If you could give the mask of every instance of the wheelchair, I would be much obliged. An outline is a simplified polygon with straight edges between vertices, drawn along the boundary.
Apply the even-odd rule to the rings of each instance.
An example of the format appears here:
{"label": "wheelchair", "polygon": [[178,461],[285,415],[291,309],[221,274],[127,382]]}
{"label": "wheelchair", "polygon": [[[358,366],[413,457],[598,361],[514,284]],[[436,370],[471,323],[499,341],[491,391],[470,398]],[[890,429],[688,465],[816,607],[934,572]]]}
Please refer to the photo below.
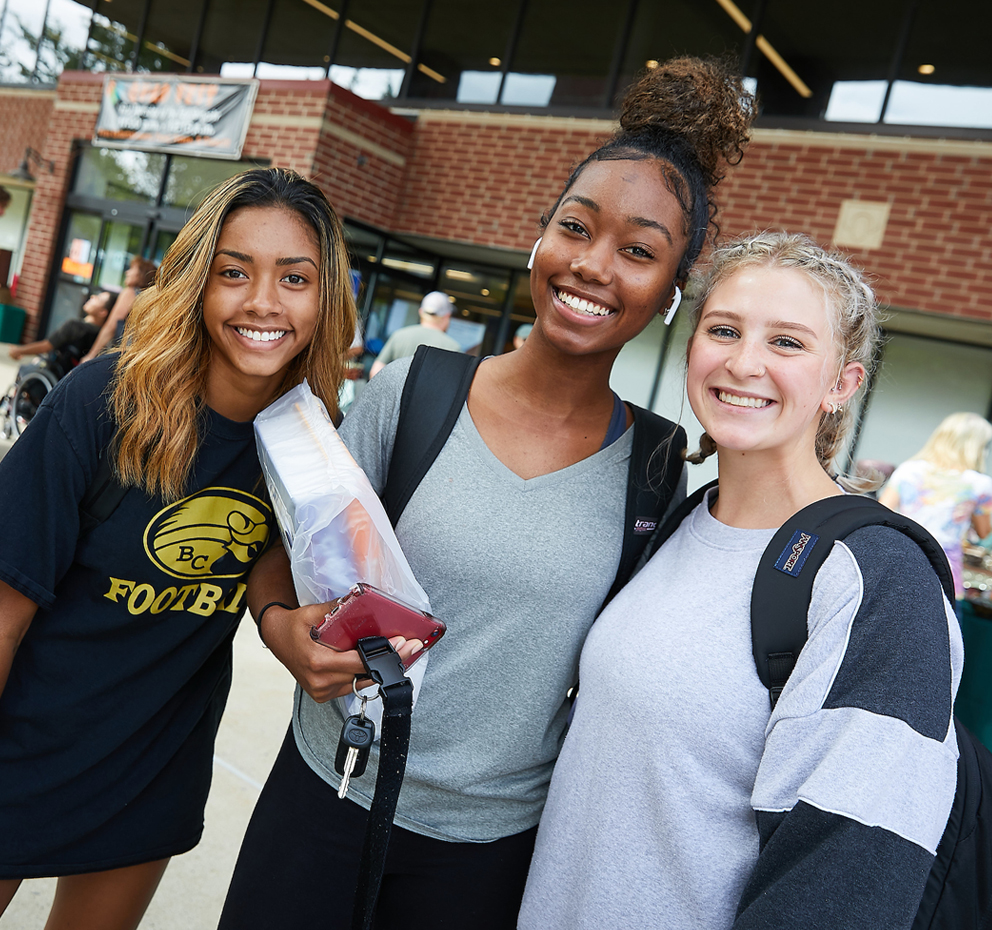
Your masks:
{"label": "wheelchair", "polygon": [[16,439],[23,431],[34,416],[45,397],[55,386],[78,362],[78,355],[71,350],[54,350],[44,355],[36,356],[33,361],[20,366],[15,380],[0,401],[0,433],[4,439]]}

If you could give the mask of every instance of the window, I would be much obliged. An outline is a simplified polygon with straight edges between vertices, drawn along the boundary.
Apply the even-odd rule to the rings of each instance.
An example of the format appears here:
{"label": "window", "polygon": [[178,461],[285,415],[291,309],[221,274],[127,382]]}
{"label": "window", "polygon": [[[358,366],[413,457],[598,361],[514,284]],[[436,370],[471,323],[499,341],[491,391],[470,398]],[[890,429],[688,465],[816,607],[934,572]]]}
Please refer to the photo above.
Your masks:
{"label": "window", "polygon": [[267,0],[209,0],[200,47],[195,64],[195,73],[216,74],[226,77],[252,77],[267,6]]}
{"label": "window", "polygon": [[329,5],[317,0],[275,0],[272,14],[256,76],[260,78],[318,80],[325,79],[334,34],[339,22],[336,8],[340,4],[335,0]]}
{"label": "window", "polygon": [[[992,128],[992,78],[988,48],[989,38],[992,34],[992,5],[971,3],[966,0],[923,0],[917,9],[898,80],[894,84],[884,119],[887,124],[926,125]],[[957,24],[955,28],[947,28],[950,23]]]}
{"label": "window", "polygon": [[585,107],[606,106],[607,80],[623,20],[623,8],[593,0],[574,0],[566,6],[556,0],[530,0],[527,5],[520,36],[501,94],[500,102],[507,105]]}
{"label": "window", "polygon": [[[715,1],[685,2],[663,4],[643,2],[638,3],[627,46],[622,62],[617,89],[622,92],[649,63],[659,62],[681,54],[705,55],[720,55],[729,50],[739,49],[743,43],[743,35],[733,21]],[[614,15],[621,16],[622,7],[618,6]]]}
{"label": "window", "polygon": [[37,79],[38,48],[44,27],[45,7],[34,0],[6,0],[0,27],[0,80],[7,82],[17,82]]}
{"label": "window", "polygon": [[243,171],[256,167],[256,162],[206,159],[183,156],[171,156],[163,201],[164,205],[169,206],[194,209],[208,192],[225,180]]}
{"label": "window", "polygon": [[147,22],[141,48],[138,55],[137,70],[151,72],[187,72],[190,68],[190,58],[194,31],[199,20],[202,3],[198,0],[151,0]]}
{"label": "window", "polygon": [[87,68],[93,71],[113,71],[130,70],[145,5],[144,0],[100,0],[94,13],[87,50]]}
{"label": "window", "polygon": [[496,104],[501,79],[503,59],[516,13],[516,4],[511,2],[496,4],[482,0],[433,0],[416,71],[412,77],[410,97],[452,99],[460,103],[477,104]]}
{"label": "window", "polygon": [[341,33],[338,52],[329,72],[331,79],[359,96],[368,99],[381,100],[398,98],[422,11],[423,0],[352,0],[348,7],[348,15]]}
{"label": "window", "polygon": [[80,153],[73,193],[95,198],[128,201],[152,204],[157,200],[166,159],[165,155],[138,151],[101,148],[84,148]]}
{"label": "window", "polygon": [[50,0],[42,41],[39,48],[36,78],[41,83],[54,83],[64,69],[81,69],[83,62],[92,13],[91,5],[67,0]]}

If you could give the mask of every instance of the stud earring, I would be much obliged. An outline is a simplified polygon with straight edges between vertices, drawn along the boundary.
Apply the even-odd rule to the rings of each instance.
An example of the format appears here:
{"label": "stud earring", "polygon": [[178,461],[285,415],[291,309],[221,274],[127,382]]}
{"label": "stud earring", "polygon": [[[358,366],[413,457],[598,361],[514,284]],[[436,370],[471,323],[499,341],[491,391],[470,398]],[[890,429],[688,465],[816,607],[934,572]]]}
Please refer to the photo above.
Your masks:
{"label": "stud earring", "polygon": [[666,326],[670,324],[682,300],[682,292],[678,285],[675,285],[675,291],[672,302],[666,313],[664,319],[664,323]]}
{"label": "stud earring", "polygon": [[533,247],[528,260],[527,265],[528,270],[532,270],[537,250],[540,245],[542,241],[543,237],[540,237],[535,243]]}

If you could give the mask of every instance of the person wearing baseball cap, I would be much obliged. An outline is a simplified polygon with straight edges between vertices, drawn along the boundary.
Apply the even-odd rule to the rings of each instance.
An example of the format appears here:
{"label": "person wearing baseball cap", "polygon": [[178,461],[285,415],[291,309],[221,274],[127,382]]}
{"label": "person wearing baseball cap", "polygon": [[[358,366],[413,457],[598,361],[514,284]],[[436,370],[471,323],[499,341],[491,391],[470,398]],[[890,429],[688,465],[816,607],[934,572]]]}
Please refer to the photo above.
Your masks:
{"label": "person wearing baseball cap", "polygon": [[432,291],[423,297],[418,312],[420,323],[399,329],[390,336],[370,369],[370,377],[374,376],[389,362],[414,354],[418,346],[424,344],[461,352],[461,346],[451,337],[446,334],[454,307],[452,300],[442,291]]}

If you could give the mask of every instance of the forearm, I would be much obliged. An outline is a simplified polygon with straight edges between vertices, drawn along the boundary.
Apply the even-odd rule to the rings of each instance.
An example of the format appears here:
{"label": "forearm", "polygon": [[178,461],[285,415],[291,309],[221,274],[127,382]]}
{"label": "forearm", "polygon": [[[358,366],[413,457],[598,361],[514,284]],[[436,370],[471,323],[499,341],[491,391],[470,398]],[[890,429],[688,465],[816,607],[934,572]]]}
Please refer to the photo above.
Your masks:
{"label": "forearm", "polygon": [[38,607],[35,603],[0,580],[0,695],[4,690],[16,652],[34,617]]}
{"label": "forearm", "polygon": [[19,346],[11,349],[9,355],[15,359],[19,359],[27,355],[34,355],[47,353],[53,350],[53,344],[47,339]]}
{"label": "forearm", "polygon": [[740,901],[733,930],[762,930],[769,927],[801,927],[821,930],[909,930],[917,912],[933,857],[927,850],[884,829],[864,824],[801,802],[787,814],[758,812],[758,823],[761,836],[761,854]]}
{"label": "forearm", "polygon": [[[364,667],[356,651],[340,652],[313,641],[309,631],[321,622],[333,603],[298,606],[293,586],[289,560],[282,545],[277,545],[264,555],[252,570],[248,580],[247,602],[253,617],[260,617],[259,632],[263,642],[275,656],[291,673],[303,689],[318,703],[348,694],[356,677],[365,676]],[[407,642],[401,637],[394,637],[390,640],[405,662],[421,647],[418,641]]]}
{"label": "forearm", "polygon": [[109,317],[101,328],[89,351],[81,360],[86,361],[97,357],[100,353],[108,344],[111,340],[116,329],[116,321]]}
{"label": "forearm", "polygon": [[257,617],[266,604],[273,602],[280,602],[293,607],[299,606],[293,585],[289,560],[282,544],[277,542],[258,561],[249,575],[247,586],[247,606],[253,617]]}

